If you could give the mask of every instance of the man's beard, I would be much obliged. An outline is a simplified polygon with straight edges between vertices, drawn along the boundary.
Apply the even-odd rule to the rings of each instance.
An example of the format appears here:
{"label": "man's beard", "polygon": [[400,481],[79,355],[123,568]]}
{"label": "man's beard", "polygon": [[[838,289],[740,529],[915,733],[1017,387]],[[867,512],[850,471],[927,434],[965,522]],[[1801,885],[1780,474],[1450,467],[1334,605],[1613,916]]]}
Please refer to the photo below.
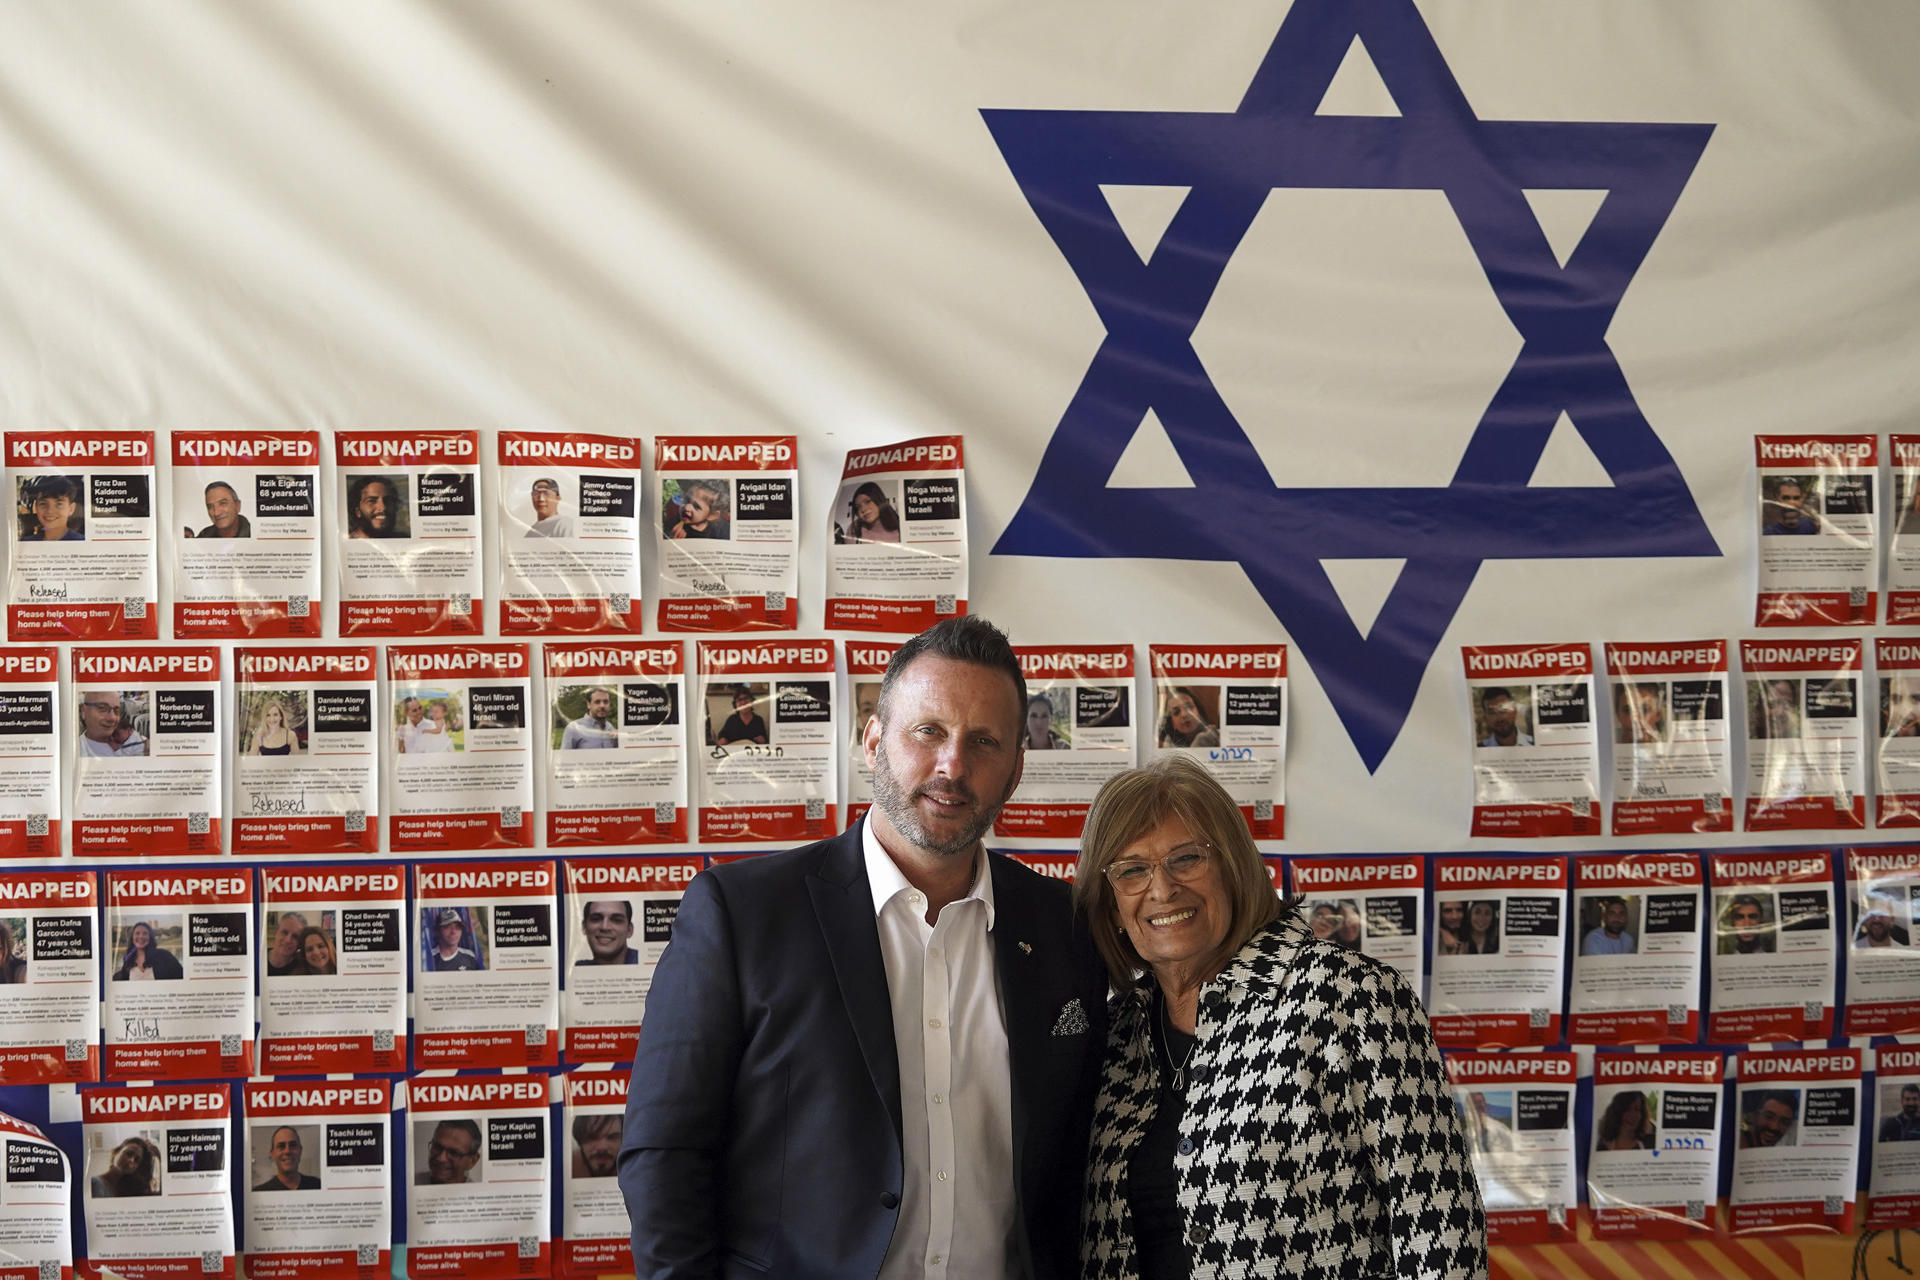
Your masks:
{"label": "man's beard", "polygon": [[992,826],[993,821],[1011,793],[1011,788],[994,803],[979,806],[972,821],[949,839],[939,840],[924,828],[912,803],[918,794],[929,794],[978,802],[972,790],[963,786],[948,788],[924,786],[909,795],[892,773],[883,740],[877,748],[873,780],[874,805],[884,813],[892,826],[915,845],[930,852],[950,856],[970,851]]}

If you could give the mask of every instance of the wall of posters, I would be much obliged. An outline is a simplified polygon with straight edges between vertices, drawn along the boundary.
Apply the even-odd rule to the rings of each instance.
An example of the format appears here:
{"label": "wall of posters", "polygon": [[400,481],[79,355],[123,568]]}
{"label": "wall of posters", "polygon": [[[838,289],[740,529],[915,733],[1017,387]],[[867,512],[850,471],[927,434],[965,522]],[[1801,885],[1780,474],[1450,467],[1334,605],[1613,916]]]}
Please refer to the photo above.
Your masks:
{"label": "wall of posters", "polygon": [[546,723],[543,734],[545,837],[549,846],[619,846],[686,843],[690,837],[689,773],[686,740],[687,682],[679,642],[610,641],[544,645]]}
{"label": "wall of posters", "polygon": [[1574,1101],[1577,1088],[1576,1058],[1570,1053],[1549,1052],[1536,1054],[1448,1053],[1444,1061],[1485,1204],[1489,1241],[1510,1244],[1570,1241],[1575,1237],[1574,1216],[1578,1190],[1575,1171]]}
{"label": "wall of posters", "polygon": [[1718,1052],[1642,1054],[1604,1053],[1594,1055],[1591,1141],[1588,1158],[1588,1190],[1595,1235],[1603,1238],[1682,1239],[1710,1234],[1714,1229],[1721,1148],[1724,1060]]}
{"label": "wall of posters", "polygon": [[102,1012],[105,1080],[186,1080],[251,1075],[255,1067],[253,877],[246,869],[107,872],[102,947],[107,978]]}
{"label": "wall of posters", "polygon": [[1747,789],[1744,827],[1750,832],[1863,828],[1866,814],[1861,698],[1863,677],[1861,642],[1855,640],[1799,644],[1744,640],[1741,645],[1747,721]]}
{"label": "wall of posters", "polygon": [[1717,640],[1686,643],[1604,645],[1612,709],[1614,802],[1612,832],[1615,836],[1733,831],[1734,827],[1731,776],[1726,642]]}
{"label": "wall of posters", "polygon": [[135,1089],[91,1087],[80,1091],[84,1167],[75,1175],[87,1177],[84,1205],[86,1256],[79,1269],[91,1278],[109,1275],[130,1280],[177,1280],[182,1274],[235,1278],[235,1217],[229,1186],[231,1091],[226,1083],[195,1083]]}
{"label": "wall of posters", "polygon": [[552,862],[497,861],[481,863],[443,863],[414,866],[412,967],[415,1067],[548,1067],[557,1065],[559,1043],[558,948],[554,914],[557,882]]}
{"label": "wall of posters", "polygon": [[484,628],[478,433],[460,430],[393,432],[337,430],[333,436],[339,506],[334,550],[340,583],[338,635],[367,637],[476,634]]}
{"label": "wall of posters", "polygon": [[71,650],[75,723],[73,771],[73,852],[77,854],[208,855],[220,852],[223,820],[222,761],[225,750],[224,715],[219,705],[223,658],[217,646],[176,646],[160,648],[75,647]]}
{"label": "wall of posters", "polygon": [[657,436],[655,443],[655,473],[661,490],[658,514],[659,630],[724,632],[760,629],[793,630],[798,619],[798,446],[794,436]]}
{"label": "wall of posters", "polygon": [[1735,1116],[1737,1139],[1730,1196],[1730,1227],[1734,1234],[1815,1229],[1850,1235],[1854,1228],[1856,1179],[1861,1123],[1861,1050],[1809,1047],[1791,1052],[1737,1054]]}
{"label": "wall of posters", "polygon": [[395,853],[530,847],[534,842],[531,728],[532,710],[529,649],[525,644],[447,644],[388,647],[389,705],[385,712],[391,751],[388,758],[389,846]]}
{"label": "wall of posters", "polygon": [[154,437],[151,431],[89,431],[5,431],[5,486],[16,517],[9,548],[7,635],[12,641],[146,639],[158,638]]}
{"label": "wall of posters", "polygon": [[413,1280],[458,1276],[474,1280],[549,1274],[552,1264],[549,1214],[552,1144],[549,1129],[549,1080],[545,1075],[446,1079],[414,1078],[407,1087],[409,1169],[407,1274]]}
{"label": "wall of posters", "polygon": [[243,1087],[245,1111],[242,1131],[244,1231],[243,1263],[248,1280],[361,1280],[370,1269],[391,1266],[391,1090],[388,1080],[248,1082]]}
{"label": "wall of posters", "polygon": [[1879,573],[1877,508],[1876,503],[1877,437],[1870,435],[1755,436],[1755,455],[1758,468],[1759,573],[1755,620],[1758,626],[1824,626],[1871,625],[1877,617]]}
{"label": "wall of posters", "polygon": [[826,553],[826,625],[832,629],[913,635],[944,618],[967,612],[968,555],[963,442],[960,436],[931,437],[849,452],[829,512],[829,540]]}
{"label": "wall of posters", "polygon": [[499,512],[496,517],[499,569],[499,629],[502,635],[637,632],[641,631],[640,528],[642,504],[640,445],[629,437],[569,433],[560,435],[504,430],[497,434]]}
{"label": "wall of posters", "polygon": [[260,1042],[261,1070],[265,1075],[404,1071],[408,1060],[405,869],[397,865],[356,865],[345,868],[266,867],[261,871]]}
{"label": "wall of posters", "polygon": [[1604,828],[1600,801],[1591,652],[1585,643],[1536,646],[1463,646],[1470,709],[1474,787],[1472,829],[1473,835],[1524,838],[1543,836],[1598,835]]}
{"label": "wall of posters", "polygon": [[178,639],[317,637],[322,634],[320,437],[314,430],[175,431],[170,435],[172,508],[177,535],[168,529],[172,635]]}
{"label": "wall of posters", "polygon": [[838,832],[837,776],[840,747],[836,730],[834,645],[828,640],[699,641],[697,707],[693,724],[696,745],[703,746],[698,828],[702,842],[724,843],[776,841],[799,845]]}
{"label": "wall of posters", "polygon": [[376,651],[373,645],[245,647],[235,649],[234,813],[232,848],[234,853],[373,853],[379,848],[378,746],[385,720],[376,705]]}
{"label": "wall of posters", "polygon": [[1834,1034],[1835,940],[1830,884],[1833,864],[1825,850],[1785,855],[1714,854],[1710,857],[1714,953],[1708,1004],[1707,1040],[1718,1044],[1810,1040]]}
{"label": "wall of posters", "polygon": [[1576,882],[1572,907],[1573,967],[1570,995],[1569,1039],[1575,1044],[1693,1044],[1699,1039],[1703,930],[1703,878],[1698,855],[1675,854],[1584,855],[1574,859]]}
{"label": "wall of posters", "polygon": [[1435,860],[1435,917],[1432,978],[1427,1006],[1438,1043],[1449,1048],[1482,1048],[1556,1044],[1562,1039],[1562,976],[1564,972],[1567,865],[1565,857],[1504,856],[1481,858],[1445,858]]}

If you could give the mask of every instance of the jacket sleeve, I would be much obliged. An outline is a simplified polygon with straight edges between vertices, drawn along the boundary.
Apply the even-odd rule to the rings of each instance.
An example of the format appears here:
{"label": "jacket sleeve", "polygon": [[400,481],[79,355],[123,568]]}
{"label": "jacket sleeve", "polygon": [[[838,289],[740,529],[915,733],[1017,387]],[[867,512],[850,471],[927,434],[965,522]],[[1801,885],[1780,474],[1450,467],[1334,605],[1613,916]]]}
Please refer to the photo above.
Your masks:
{"label": "jacket sleeve", "polygon": [[630,1218],[636,1280],[702,1280],[720,1275],[725,1178],[733,1109],[733,1091],[744,1037],[733,932],[725,898],[708,873],[689,883],[650,988],[631,1078],[618,1176]]}
{"label": "jacket sleeve", "polygon": [[1350,1114],[1356,1118],[1370,1174],[1387,1214],[1383,1235],[1395,1249],[1390,1274],[1405,1280],[1485,1280],[1489,1267],[1482,1197],[1438,1050],[1418,998],[1396,971],[1375,965],[1353,1000],[1342,1032],[1351,1073],[1346,1092]]}

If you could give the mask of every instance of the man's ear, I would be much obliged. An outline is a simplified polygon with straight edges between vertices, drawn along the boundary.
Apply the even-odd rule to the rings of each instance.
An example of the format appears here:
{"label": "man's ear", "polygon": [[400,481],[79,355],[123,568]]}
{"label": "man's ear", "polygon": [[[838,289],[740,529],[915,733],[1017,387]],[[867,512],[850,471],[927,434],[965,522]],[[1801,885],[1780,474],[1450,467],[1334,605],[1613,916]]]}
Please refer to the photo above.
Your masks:
{"label": "man's ear", "polygon": [[877,768],[877,754],[884,732],[880,717],[877,713],[868,719],[862,734],[862,743],[865,761],[870,770]]}

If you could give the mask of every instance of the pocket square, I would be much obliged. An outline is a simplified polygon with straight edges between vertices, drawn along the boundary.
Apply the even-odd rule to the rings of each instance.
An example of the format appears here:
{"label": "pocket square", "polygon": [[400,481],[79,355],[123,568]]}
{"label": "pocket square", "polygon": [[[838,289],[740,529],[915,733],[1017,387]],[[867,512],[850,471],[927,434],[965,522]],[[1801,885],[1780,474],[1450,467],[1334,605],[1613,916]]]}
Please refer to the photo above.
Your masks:
{"label": "pocket square", "polygon": [[1089,1030],[1090,1024],[1081,1000],[1077,997],[1072,999],[1064,1005],[1052,1029],[1051,1035],[1057,1037],[1081,1035]]}

